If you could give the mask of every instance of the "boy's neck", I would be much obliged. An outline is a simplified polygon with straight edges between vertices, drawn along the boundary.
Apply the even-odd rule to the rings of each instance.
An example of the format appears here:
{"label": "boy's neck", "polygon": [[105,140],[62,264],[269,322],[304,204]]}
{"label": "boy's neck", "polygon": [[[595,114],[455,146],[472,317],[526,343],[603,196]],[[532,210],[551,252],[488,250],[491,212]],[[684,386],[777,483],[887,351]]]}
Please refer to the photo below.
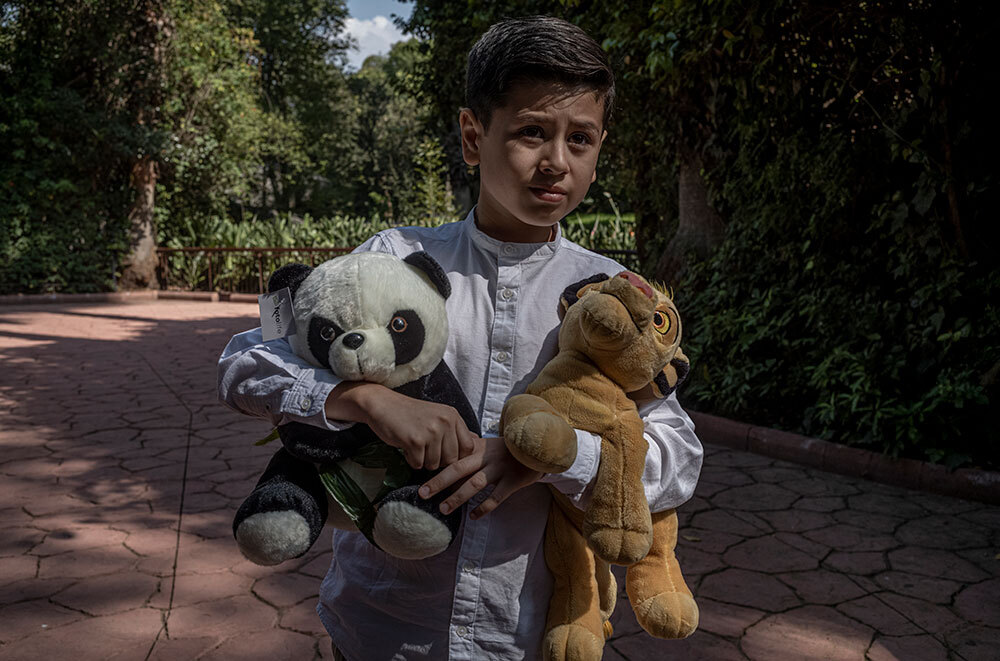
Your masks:
{"label": "boy's neck", "polygon": [[556,224],[539,226],[527,224],[513,217],[501,219],[482,208],[482,198],[474,209],[474,218],[478,229],[488,236],[501,242],[516,243],[540,243],[553,241],[557,235]]}

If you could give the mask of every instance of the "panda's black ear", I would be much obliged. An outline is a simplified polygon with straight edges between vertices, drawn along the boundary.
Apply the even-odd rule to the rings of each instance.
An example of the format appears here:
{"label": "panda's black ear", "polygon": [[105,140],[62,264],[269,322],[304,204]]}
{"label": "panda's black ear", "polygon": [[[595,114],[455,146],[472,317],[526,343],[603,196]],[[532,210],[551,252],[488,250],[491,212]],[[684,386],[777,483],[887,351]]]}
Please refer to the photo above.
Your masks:
{"label": "panda's black ear", "polygon": [[298,263],[293,263],[281,267],[274,272],[270,277],[267,284],[267,289],[268,293],[272,293],[284,288],[288,288],[293,298],[299,286],[313,270],[313,267]]}
{"label": "panda's black ear", "polygon": [[428,276],[432,283],[438,290],[443,298],[447,299],[451,293],[451,287],[447,277],[443,269],[434,258],[424,251],[420,251],[411,254],[404,258],[405,262],[421,270]]}
{"label": "panda's black ear", "polygon": [[589,284],[593,284],[607,280],[610,276],[602,273],[598,273],[587,278],[579,281],[568,286],[564,291],[560,300],[561,306],[561,310],[564,311],[571,305],[577,302],[578,298],[578,293],[580,289]]}

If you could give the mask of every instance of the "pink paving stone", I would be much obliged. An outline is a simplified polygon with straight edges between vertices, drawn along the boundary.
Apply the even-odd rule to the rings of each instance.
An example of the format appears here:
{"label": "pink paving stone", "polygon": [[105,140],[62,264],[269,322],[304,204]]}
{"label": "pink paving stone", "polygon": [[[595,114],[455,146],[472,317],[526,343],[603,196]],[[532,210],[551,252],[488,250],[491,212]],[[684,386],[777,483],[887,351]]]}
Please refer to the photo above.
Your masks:
{"label": "pink paving stone", "polygon": [[220,539],[209,539],[198,541],[192,544],[182,543],[178,555],[178,573],[205,573],[225,570],[240,562],[242,558],[230,532],[228,537]]}
{"label": "pink paving stone", "polygon": [[697,601],[700,613],[699,629],[707,632],[726,637],[735,638],[741,637],[747,628],[761,619],[766,613],[760,610],[742,607],[713,600],[699,597]]}
{"label": "pink paving stone", "polygon": [[710,498],[720,492],[730,488],[730,487],[724,484],[715,483],[700,477],[695,492],[696,495],[704,498]]}
{"label": "pink paving stone", "polygon": [[193,513],[222,510],[229,510],[231,500],[227,497],[216,493],[205,493],[185,494],[184,509],[185,513]]}
{"label": "pink paving stone", "polygon": [[[218,638],[210,637],[204,637],[177,639],[168,639],[162,633],[148,657],[148,661],[178,661],[198,658],[204,653],[216,646],[221,642]],[[110,658],[114,660],[128,661],[136,659],[145,659],[151,643],[144,642],[132,649],[121,650],[117,655]]]}
{"label": "pink paving stone", "polygon": [[894,608],[884,602],[881,595],[870,595],[838,605],[837,609],[844,614],[873,628],[877,631],[890,636],[897,636],[921,633],[921,629],[901,614]]}
{"label": "pink paving stone", "polygon": [[800,535],[784,532],[779,532],[772,535],[778,540],[819,560],[826,558],[830,552],[830,548],[824,545],[811,541]]}
{"label": "pink paving stone", "polygon": [[253,592],[266,602],[278,607],[287,607],[308,599],[314,602],[319,593],[319,581],[312,577],[296,573],[279,573],[258,579],[253,586]]}
{"label": "pink paving stone", "polygon": [[615,640],[643,632],[643,630],[637,621],[634,612],[628,599],[624,594],[620,594],[614,610],[610,619],[612,627],[612,637],[608,640]]}
{"label": "pink paving stone", "polygon": [[836,524],[829,527],[805,532],[804,536],[811,540],[828,546],[836,550],[849,551],[883,551],[899,546],[899,542],[891,536],[844,524]]}
{"label": "pink paving stone", "polygon": [[317,642],[314,637],[286,630],[276,629],[247,635],[236,636],[225,641],[219,646],[200,657],[199,661],[230,661],[234,659],[311,659],[317,651]]}
{"label": "pink paving stone", "polygon": [[45,557],[40,560],[39,576],[43,578],[62,577],[80,578],[128,571],[136,565],[139,558],[122,546],[110,546],[106,547],[73,551],[54,556]]}
{"label": "pink paving stone", "polygon": [[161,626],[161,612],[151,609],[140,609],[116,615],[96,618],[85,618],[54,629],[47,629],[42,633],[23,638],[3,647],[4,658],[15,659],[65,659],[69,649],[73,661],[91,661],[106,660],[109,656],[109,651],[140,646],[144,642],[150,646]]}
{"label": "pink paving stone", "polygon": [[913,500],[905,498],[869,492],[848,497],[848,505],[854,510],[887,515],[909,519],[919,518],[927,515],[927,511]]}
{"label": "pink paving stone", "polygon": [[759,527],[738,518],[731,513],[716,509],[697,513],[693,517],[690,525],[699,528],[723,532],[746,537],[753,537],[765,534],[770,530],[763,530]]}
{"label": "pink paving stone", "polygon": [[157,578],[136,572],[131,572],[94,578],[86,578],[51,598],[61,605],[93,615],[108,615],[142,607],[155,592],[160,582]]}
{"label": "pink paving stone", "polygon": [[810,496],[804,496],[794,503],[793,507],[796,509],[819,512],[834,512],[845,507],[843,498],[835,496],[822,496],[818,497]]}
{"label": "pink paving stone", "polygon": [[230,511],[215,511],[195,513],[185,513],[181,523],[181,528],[183,532],[203,538],[214,539],[224,539],[231,543],[235,549],[232,530],[232,520],[236,510]]}
{"label": "pink paving stone", "polygon": [[306,601],[282,611],[279,621],[281,627],[287,629],[313,636],[325,636],[326,632],[316,611],[314,602]]}
{"label": "pink paving stone", "polygon": [[877,635],[868,652],[867,658],[871,661],[897,661],[902,659],[908,661],[947,661],[948,657],[946,649],[932,636],[924,634],[898,637],[892,637]]}
{"label": "pink paving stone", "polygon": [[758,512],[759,516],[770,524],[776,531],[795,532],[803,532],[833,525],[834,521],[829,514],[805,511],[785,510],[786,511]]}
{"label": "pink paving stone", "polygon": [[48,496],[43,500],[37,499],[32,499],[31,502],[24,503],[24,509],[33,516],[43,516],[75,510],[77,511],[87,507],[92,507],[92,505],[80,499],[72,497],[68,495],[55,493]]}
{"label": "pink paving stone", "polygon": [[741,641],[742,650],[752,659],[776,659],[792,657],[802,659],[822,659],[826,661],[856,661],[863,658],[872,636],[872,629],[845,617],[832,608],[810,605],[782,613],[770,615],[751,627]]}
{"label": "pink paving stone", "polygon": [[955,598],[955,608],[957,612],[971,622],[1000,628],[1000,578],[994,578],[966,588]]}
{"label": "pink paving stone", "polygon": [[40,598],[47,598],[72,584],[76,580],[65,578],[45,579],[29,578],[2,585],[0,592],[0,605],[14,604],[20,602]]}
{"label": "pink paving stone", "polygon": [[896,593],[914,597],[935,603],[946,604],[950,603],[954,594],[961,588],[961,584],[953,581],[922,576],[903,572],[887,571],[874,576],[873,580],[882,588]]}
{"label": "pink paving stone", "polygon": [[[178,540],[178,532],[172,528],[162,527],[158,528],[147,528],[129,533],[123,543],[127,547],[139,555],[157,555],[168,551],[172,554]],[[194,544],[200,540],[196,537],[187,533],[180,533],[181,544],[186,545]]]}
{"label": "pink paving stone", "polygon": [[700,476],[709,482],[721,484],[729,486],[741,486],[753,484],[754,480],[744,473],[727,467],[709,466],[704,466]]}
{"label": "pink paving stone", "polygon": [[769,573],[786,572],[799,570],[812,569],[818,566],[818,559],[793,548],[771,535],[745,541],[730,548],[723,556],[723,560],[731,566]]}
{"label": "pink paving stone", "polygon": [[[190,574],[178,575],[173,585],[173,606],[178,607],[191,605],[249,593],[253,582],[250,578],[224,571],[205,574]],[[160,591],[153,596],[150,605],[159,608],[166,608],[170,603],[171,581],[167,579],[162,582]]]}
{"label": "pink paving stone", "polygon": [[19,638],[37,634],[41,634],[84,617],[84,615],[43,599],[38,599],[0,608],[0,620],[3,624],[0,628],[0,642],[8,643]]}
{"label": "pink paving stone", "polygon": [[685,545],[677,550],[677,556],[680,562],[682,570],[685,574],[704,574],[724,568],[726,565],[718,553],[713,553],[701,551],[693,545]]}
{"label": "pink paving stone", "polygon": [[34,578],[38,572],[38,558],[28,555],[15,555],[0,558],[0,586],[9,583],[26,579]]}
{"label": "pink paving stone", "polygon": [[753,511],[784,510],[800,497],[793,492],[776,485],[766,484],[754,484],[752,485],[732,488],[713,496],[712,501],[717,506],[731,509]]}
{"label": "pink paving stone", "polygon": [[738,569],[728,569],[719,573],[706,576],[702,582],[696,596],[710,598],[728,603],[769,611],[781,611],[800,604],[799,600],[790,589],[775,578],[766,574]]}
{"label": "pink paving stone", "polygon": [[623,638],[614,642],[612,646],[626,658],[632,660],[641,659],[658,660],[689,660],[735,661],[745,659],[734,643],[704,631],[699,630],[686,639],[678,640],[661,640],[653,638],[644,633]]}
{"label": "pink paving stone", "polygon": [[171,611],[168,623],[170,635],[177,638],[210,636],[227,637],[248,634],[273,628],[277,622],[277,610],[248,595],[175,608]]}
{"label": "pink paving stone", "polygon": [[742,541],[744,537],[711,530],[705,530],[689,526],[686,526],[680,529],[678,543],[680,547],[690,547],[712,553],[721,553],[726,549]]}
{"label": "pink paving stone", "polygon": [[889,552],[889,564],[895,570],[965,582],[975,582],[988,578],[988,574],[974,564],[949,551],[911,547],[906,547]]}
{"label": "pink paving stone", "polygon": [[45,537],[45,532],[36,528],[24,526],[10,526],[3,528],[3,533],[0,537],[0,557],[14,556],[21,555],[28,551],[33,547],[41,543]]}
{"label": "pink paving stone", "polygon": [[934,634],[956,630],[963,622],[950,609],[921,600],[906,596],[888,592],[879,594],[879,598],[906,618],[928,633]]}
{"label": "pink paving stone", "polygon": [[830,553],[822,563],[824,567],[848,574],[867,575],[878,573],[887,568],[884,554],[880,552],[837,552]]}
{"label": "pink paving stone", "polygon": [[946,641],[950,649],[954,650],[955,657],[967,661],[996,661],[997,651],[1000,647],[1000,629],[980,626],[970,626],[946,635]]}
{"label": "pink paving stone", "polygon": [[83,527],[61,528],[49,532],[42,543],[32,549],[32,554],[44,557],[77,550],[120,545],[128,536],[125,532],[95,525]]}
{"label": "pink paving stone", "polygon": [[832,605],[865,595],[867,592],[854,581],[844,575],[824,570],[807,571],[782,574],[777,577],[791,587],[804,603]]}
{"label": "pink paving stone", "polygon": [[944,515],[933,515],[904,523],[895,533],[896,538],[904,544],[916,546],[951,550],[982,547],[990,544],[989,529],[952,516]]}
{"label": "pink paving stone", "polygon": [[890,534],[896,530],[903,521],[902,517],[897,517],[881,514],[847,509],[833,513],[834,518],[839,522],[879,532]]}
{"label": "pink paving stone", "polygon": [[[323,537],[309,553],[316,553],[315,557],[308,554],[302,559],[306,561],[296,569],[297,572],[309,576],[317,577],[322,579],[326,574],[330,566],[332,554],[329,548],[329,544],[323,544],[324,540]],[[326,550],[320,550],[316,548],[322,545],[326,546]]]}

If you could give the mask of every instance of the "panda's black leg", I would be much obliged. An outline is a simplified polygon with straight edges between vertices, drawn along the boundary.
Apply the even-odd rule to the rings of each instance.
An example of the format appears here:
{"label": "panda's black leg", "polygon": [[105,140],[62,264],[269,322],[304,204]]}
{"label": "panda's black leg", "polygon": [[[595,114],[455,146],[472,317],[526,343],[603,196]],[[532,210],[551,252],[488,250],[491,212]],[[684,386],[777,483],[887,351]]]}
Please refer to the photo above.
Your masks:
{"label": "panda's black leg", "polygon": [[461,522],[462,507],[446,516],[440,513],[438,508],[448,494],[442,493],[425,500],[418,495],[419,483],[401,487],[390,493],[378,504],[373,536],[377,544],[388,554],[405,559],[423,559],[443,552],[457,535]]}
{"label": "panda's black leg", "polygon": [[327,501],[324,489],[314,464],[295,458],[283,448],[275,453],[255,488],[239,508],[233,521],[233,531],[241,552],[254,563],[262,565],[273,565],[304,554],[319,537],[327,517]]}

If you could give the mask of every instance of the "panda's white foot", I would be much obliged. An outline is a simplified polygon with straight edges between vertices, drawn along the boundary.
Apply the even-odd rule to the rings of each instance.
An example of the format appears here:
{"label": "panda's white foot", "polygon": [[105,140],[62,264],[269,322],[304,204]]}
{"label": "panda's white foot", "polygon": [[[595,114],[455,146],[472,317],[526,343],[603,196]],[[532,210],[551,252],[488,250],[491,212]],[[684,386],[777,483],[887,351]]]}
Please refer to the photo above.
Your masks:
{"label": "panda's white foot", "polygon": [[382,504],[378,509],[373,530],[373,539],[386,553],[403,559],[414,560],[423,559],[440,553],[448,547],[452,538],[452,533],[444,522],[427,512],[404,501],[391,501]]}
{"label": "panda's white foot", "polygon": [[305,553],[311,544],[309,525],[300,513],[293,511],[276,511],[253,514],[239,524],[235,536],[241,553],[248,559],[256,564],[268,566],[275,565]]}

